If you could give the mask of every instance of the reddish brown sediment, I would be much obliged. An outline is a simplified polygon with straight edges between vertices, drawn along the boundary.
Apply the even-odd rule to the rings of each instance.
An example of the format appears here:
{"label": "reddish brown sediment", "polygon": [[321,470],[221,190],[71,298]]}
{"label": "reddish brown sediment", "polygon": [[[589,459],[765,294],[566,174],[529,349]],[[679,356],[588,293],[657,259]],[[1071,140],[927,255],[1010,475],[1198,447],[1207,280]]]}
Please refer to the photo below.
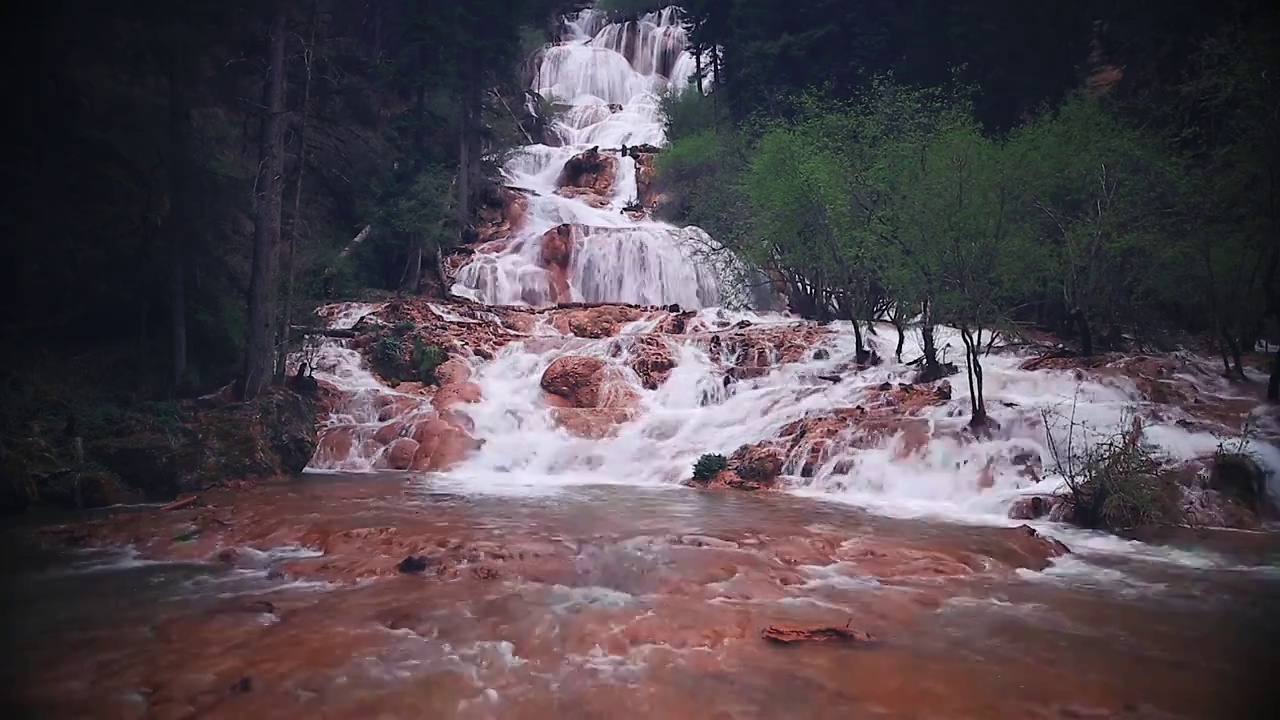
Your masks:
{"label": "reddish brown sediment", "polygon": [[[199,562],[201,570],[164,566],[26,578],[34,594],[14,605],[10,619],[21,624],[19,698],[43,717],[292,717],[313,714],[342,719],[376,716],[495,717],[537,720],[566,717],[847,717],[852,708],[874,707],[881,716],[1021,718],[1084,708],[1122,715],[1129,704],[1183,718],[1231,716],[1236,679],[1230,623],[1247,622],[1205,607],[1068,591],[1019,576],[1047,566],[1061,548],[1027,528],[972,528],[883,519],[780,495],[648,495],[620,488],[599,488],[591,497],[548,504],[424,494],[430,487],[390,477],[311,479],[204,493],[198,506],[116,511],[85,523],[27,528],[8,538],[56,549],[132,544],[144,559]],[[760,637],[815,638],[845,627],[877,639],[867,652],[845,653],[842,642],[801,642],[783,651]],[[265,560],[261,550],[308,547],[311,557],[295,551]],[[407,557],[420,558],[424,570],[405,574],[399,567]],[[1176,659],[1193,647],[1200,661],[1193,667]],[[87,608],[82,601],[90,587],[101,599]],[[186,577],[222,580],[185,586]],[[59,612],[77,607],[74,623]]]}

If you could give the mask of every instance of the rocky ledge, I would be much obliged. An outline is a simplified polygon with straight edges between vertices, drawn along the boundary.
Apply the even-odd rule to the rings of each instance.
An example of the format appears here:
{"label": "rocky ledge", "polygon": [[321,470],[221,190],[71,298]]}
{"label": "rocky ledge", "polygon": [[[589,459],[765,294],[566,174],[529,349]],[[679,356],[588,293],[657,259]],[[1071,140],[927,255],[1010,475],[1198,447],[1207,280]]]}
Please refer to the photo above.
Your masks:
{"label": "rocky ledge", "polygon": [[[3,449],[6,482],[0,488],[0,508],[14,510],[38,503],[70,507],[101,507],[121,503],[170,500],[183,493],[220,485],[302,472],[317,447],[317,415],[332,396],[312,383],[301,383],[292,388],[273,388],[250,402],[231,402],[229,390],[195,400],[121,413],[113,423],[89,423],[70,416],[63,431],[7,439]],[[83,435],[74,429],[77,425],[86,427]]]}

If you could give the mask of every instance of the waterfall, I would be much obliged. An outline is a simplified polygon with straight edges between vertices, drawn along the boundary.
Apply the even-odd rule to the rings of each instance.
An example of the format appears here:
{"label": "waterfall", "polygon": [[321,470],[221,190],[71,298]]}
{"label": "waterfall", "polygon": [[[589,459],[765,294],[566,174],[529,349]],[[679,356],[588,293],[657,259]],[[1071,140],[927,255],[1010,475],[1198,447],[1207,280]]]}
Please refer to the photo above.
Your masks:
{"label": "waterfall", "polygon": [[[590,8],[563,21],[561,42],[543,52],[531,90],[566,108],[550,123],[562,145],[529,145],[512,154],[503,168],[508,186],[522,191],[522,222],[509,239],[482,245],[457,272],[452,294],[492,306],[524,306],[528,311],[410,301],[430,316],[432,338],[455,338],[450,350],[464,379],[445,387],[396,391],[381,384],[348,340],[326,339],[314,364],[317,377],[334,385],[345,399],[333,414],[311,468],[360,471],[396,466],[430,473],[433,484],[461,483],[468,490],[530,492],[580,483],[670,484],[684,480],[701,453],[729,454],[744,444],[775,443],[785,451],[784,483],[792,492],[813,493],[890,513],[925,513],[1001,519],[1022,494],[1053,492],[1060,484],[1045,432],[1062,433],[1044,409],[1106,433],[1135,409],[1149,421],[1143,438],[1172,463],[1196,463],[1218,447],[1214,432],[1226,427],[1212,407],[1257,408],[1214,374],[1211,362],[1188,354],[1147,360],[1164,365],[1113,366],[1097,372],[1023,369],[1028,353],[1008,347],[983,359],[987,403],[1001,427],[977,436],[967,428],[969,393],[962,373],[942,401],[912,407],[878,406],[882,413],[870,419],[860,413],[913,381],[917,369],[903,362],[923,353],[913,332],[900,359],[895,359],[896,331],[885,323],[872,324],[865,339],[885,362],[872,368],[859,367],[854,330],[846,321],[819,326],[782,313],[739,310],[760,281],[698,228],[678,228],[625,208],[639,193],[640,167],[620,147],[664,143],[660,95],[684,87],[694,65],[674,8],[615,25]],[[566,406],[540,383],[549,366],[563,358],[597,367],[598,402]],[[567,301],[679,307],[678,311],[627,309],[604,330],[576,331],[566,313],[586,313],[576,321],[595,322],[620,308],[547,308]],[[607,185],[561,187],[570,160],[582,158],[613,171]],[[331,327],[350,327],[383,306],[345,303],[324,309]],[[955,330],[937,328],[938,352],[957,360],[962,344]],[[469,344],[488,322],[505,341],[484,352]],[[1259,442],[1260,459],[1280,481],[1280,450]],[[639,376],[656,355],[665,370],[661,382]],[[497,315],[522,312],[519,323]]]}
{"label": "waterfall", "polygon": [[[622,146],[661,145],[665,143],[661,98],[664,93],[686,89],[695,66],[677,10],[673,6],[624,23],[608,23],[606,13],[591,8],[564,20],[561,42],[543,51],[531,90],[552,102],[568,107],[549,123],[560,146],[532,145],[517,150],[502,169],[508,185],[528,191],[528,206],[523,225],[504,248],[478,253],[457,273],[454,295],[496,305],[554,305],[551,277],[539,261],[543,251],[542,235],[566,222],[576,227],[567,275],[568,301],[677,305],[698,309],[725,304],[722,279],[728,259],[705,233],[627,214],[624,209],[639,198],[636,159],[621,154]],[[593,147],[616,163],[616,176],[606,197],[572,197],[557,193],[557,182],[567,161]]]}

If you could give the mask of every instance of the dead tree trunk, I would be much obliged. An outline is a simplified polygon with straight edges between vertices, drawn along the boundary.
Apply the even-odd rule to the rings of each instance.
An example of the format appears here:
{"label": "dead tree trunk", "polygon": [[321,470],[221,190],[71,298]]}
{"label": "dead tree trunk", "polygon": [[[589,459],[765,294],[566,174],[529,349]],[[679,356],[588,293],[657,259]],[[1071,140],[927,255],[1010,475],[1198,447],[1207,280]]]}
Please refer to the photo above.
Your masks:
{"label": "dead tree trunk", "polygon": [[253,255],[250,283],[245,354],[242,372],[235,385],[235,395],[242,400],[252,399],[262,392],[272,380],[274,361],[281,225],[285,81],[284,62],[286,35],[286,13],[285,0],[277,0],[273,14],[268,57],[269,65],[264,90],[265,111],[261,123],[261,160],[258,180]]}
{"label": "dead tree trunk", "polygon": [[962,338],[965,346],[967,375],[971,399],[971,405],[972,415],[970,425],[974,427],[986,426],[988,420],[983,393],[983,378],[981,364],[981,329],[976,334],[966,325],[962,324],[960,328]]}
{"label": "dead tree trunk", "polygon": [[338,255],[333,264],[326,268],[323,277],[323,293],[326,298],[332,298],[336,292],[336,283],[337,277],[343,263],[353,249],[367,238],[373,228],[369,224],[357,234]]}

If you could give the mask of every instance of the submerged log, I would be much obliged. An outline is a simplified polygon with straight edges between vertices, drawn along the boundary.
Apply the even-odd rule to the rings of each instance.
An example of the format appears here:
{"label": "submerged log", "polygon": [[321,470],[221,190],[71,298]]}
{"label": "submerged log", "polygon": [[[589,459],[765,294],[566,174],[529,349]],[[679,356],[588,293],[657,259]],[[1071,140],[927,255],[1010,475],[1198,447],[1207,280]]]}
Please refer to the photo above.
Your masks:
{"label": "submerged log", "polygon": [[800,642],[847,642],[859,644],[869,644],[874,642],[874,638],[869,634],[862,631],[852,629],[847,625],[843,627],[834,626],[810,628],[800,628],[780,626],[769,626],[763,629],[761,633],[762,638],[769,641],[782,644],[788,644]]}

